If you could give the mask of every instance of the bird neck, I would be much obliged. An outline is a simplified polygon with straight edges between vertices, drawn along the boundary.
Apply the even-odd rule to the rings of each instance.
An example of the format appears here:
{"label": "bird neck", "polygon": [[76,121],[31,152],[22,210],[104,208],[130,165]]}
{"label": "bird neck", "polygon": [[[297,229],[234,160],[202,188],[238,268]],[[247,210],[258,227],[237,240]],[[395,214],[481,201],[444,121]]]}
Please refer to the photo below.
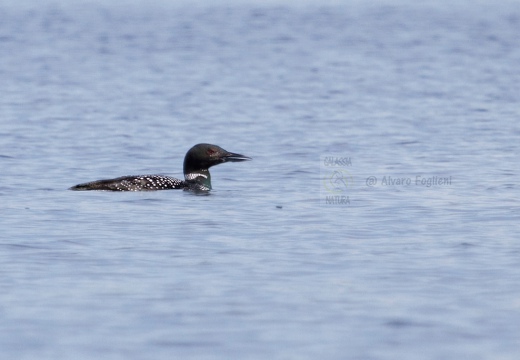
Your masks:
{"label": "bird neck", "polygon": [[208,169],[206,169],[192,170],[194,169],[187,171],[186,170],[184,175],[187,182],[195,183],[203,186],[209,189],[211,189],[211,176]]}

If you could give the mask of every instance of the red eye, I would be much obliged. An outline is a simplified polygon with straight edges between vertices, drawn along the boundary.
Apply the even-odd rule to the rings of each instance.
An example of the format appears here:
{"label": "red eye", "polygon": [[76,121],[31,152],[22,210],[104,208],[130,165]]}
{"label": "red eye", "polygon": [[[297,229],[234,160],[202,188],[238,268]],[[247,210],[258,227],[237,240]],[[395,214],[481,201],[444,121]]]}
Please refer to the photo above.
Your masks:
{"label": "red eye", "polygon": [[207,152],[208,155],[213,155],[216,151],[213,149],[208,149]]}

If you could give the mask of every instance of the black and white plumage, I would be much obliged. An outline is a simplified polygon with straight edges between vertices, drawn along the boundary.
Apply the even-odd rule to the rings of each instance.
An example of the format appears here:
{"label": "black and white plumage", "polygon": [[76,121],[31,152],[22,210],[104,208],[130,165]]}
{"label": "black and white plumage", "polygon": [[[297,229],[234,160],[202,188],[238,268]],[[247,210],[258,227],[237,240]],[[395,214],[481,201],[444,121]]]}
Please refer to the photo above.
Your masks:
{"label": "black and white plumage", "polygon": [[240,161],[251,160],[249,157],[227,151],[218,146],[209,144],[197,144],[190,149],[187,153],[184,160],[184,172],[185,180],[181,180],[176,178],[160,175],[147,175],[125,176],[112,179],[100,180],[79,184],[70,188],[70,190],[94,190],[117,191],[150,191],[174,189],[179,189],[201,191],[207,191],[211,190],[211,177],[208,169],[212,166],[226,162],[236,162]]}
{"label": "black and white plumage", "polygon": [[157,175],[138,175],[136,176],[127,176],[119,177],[114,179],[100,180],[77,185],[71,188],[71,190],[98,190],[121,191],[148,191],[172,189],[182,189],[184,186],[184,181],[172,177]]}

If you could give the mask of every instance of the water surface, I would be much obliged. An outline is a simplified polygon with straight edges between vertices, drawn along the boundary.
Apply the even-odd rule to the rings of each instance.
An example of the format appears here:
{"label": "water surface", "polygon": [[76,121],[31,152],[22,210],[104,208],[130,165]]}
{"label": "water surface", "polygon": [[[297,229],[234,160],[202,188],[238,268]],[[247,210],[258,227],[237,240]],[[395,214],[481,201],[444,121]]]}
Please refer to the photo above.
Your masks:
{"label": "water surface", "polygon": [[[517,2],[432,2],[388,1],[316,4],[275,1],[267,3],[106,3],[94,1],[20,3],[9,1],[0,6],[0,76],[3,91],[0,100],[0,346],[6,359],[172,359],[227,359],[231,358],[266,359],[518,359],[520,345],[519,194],[518,190],[520,17]],[[212,167],[213,191],[205,197],[181,191],[135,193],[73,192],[66,189],[80,182],[133,174],[165,174],[181,177],[184,152],[198,142],[209,142],[252,157],[253,161]],[[348,158],[342,166],[327,166],[324,158]],[[343,203],[327,202],[327,196],[339,196]],[[450,178],[450,183],[434,184],[434,178]]]}

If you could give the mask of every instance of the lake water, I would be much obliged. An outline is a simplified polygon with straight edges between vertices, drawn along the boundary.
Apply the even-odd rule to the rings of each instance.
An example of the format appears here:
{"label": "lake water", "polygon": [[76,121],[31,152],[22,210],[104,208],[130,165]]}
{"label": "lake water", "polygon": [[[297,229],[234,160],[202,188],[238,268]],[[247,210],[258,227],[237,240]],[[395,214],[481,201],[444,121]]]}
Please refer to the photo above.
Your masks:
{"label": "lake water", "polygon": [[[85,1],[5,1],[0,4],[0,350],[5,359],[516,359],[520,356],[520,194],[519,190],[520,116],[520,7],[518,1],[450,1],[254,2]],[[213,190],[207,197],[176,190],[140,193],[76,192],[66,190],[77,183],[132,174],[166,174],[182,178],[183,155],[193,144],[207,142],[253,157],[253,161],[212,167]]]}

